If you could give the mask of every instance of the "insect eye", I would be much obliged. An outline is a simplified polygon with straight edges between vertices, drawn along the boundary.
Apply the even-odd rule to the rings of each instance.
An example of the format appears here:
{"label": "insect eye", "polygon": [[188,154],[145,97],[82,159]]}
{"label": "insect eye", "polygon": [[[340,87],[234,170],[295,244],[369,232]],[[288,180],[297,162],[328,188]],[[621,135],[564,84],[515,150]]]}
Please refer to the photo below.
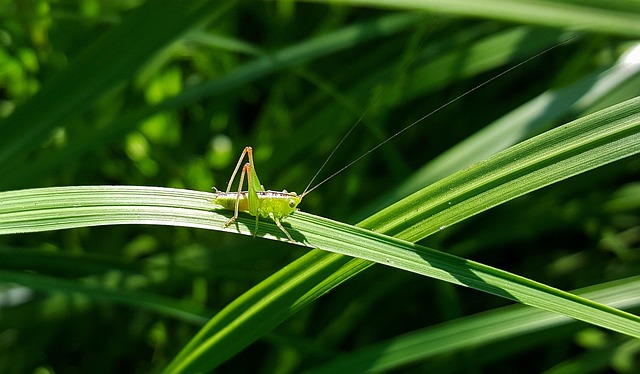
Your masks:
{"label": "insect eye", "polygon": [[289,201],[289,207],[294,208],[296,204],[294,200],[292,199],[290,200]]}

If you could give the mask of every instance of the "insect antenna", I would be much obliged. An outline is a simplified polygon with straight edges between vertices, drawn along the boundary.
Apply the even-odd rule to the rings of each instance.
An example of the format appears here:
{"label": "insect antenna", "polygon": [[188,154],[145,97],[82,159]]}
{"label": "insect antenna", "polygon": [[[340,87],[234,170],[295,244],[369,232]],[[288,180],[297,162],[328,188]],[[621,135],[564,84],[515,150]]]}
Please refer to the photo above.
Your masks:
{"label": "insect antenna", "polygon": [[[301,196],[303,197],[334,177],[347,169],[382,146],[394,139],[409,129],[425,120],[453,103],[458,101],[488,84],[494,81],[516,69],[543,55],[576,39],[579,36],[575,35],[571,37],[545,49],[531,56],[511,67],[490,78],[461,94],[446,102],[435,109],[416,120],[373,147],[358,157],[324,179],[311,188],[307,187]],[[326,165],[329,159],[335,152],[338,146],[342,144],[346,138],[361,121],[359,119],[351,128],[336,147],[322,166]],[[319,170],[314,178],[319,174]]]}
{"label": "insect antenna", "polygon": [[[312,188],[310,188],[312,184],[340,147],[358,125],[362,123],[366,115],[381,99],[391,88],[393,84],[387,84],[374,98],[367,106],[354,124],[349,129],[337,144],[312,178],[299,198],[302,198],[333,177],[350,166],[355,162],[349,164],[335,173],[326,178]],[[405,56],[404,62],[399,69],[396,69],[398,73],[396,76],[400,77],[408,68],[415,59],[415,53],[421,44],[420,35],[425,30],[421,30],[415,34],[410,43],[409,52]],[[374,150],[372,149],[356,160],[356,161],[372,151]],[[432,26],[429,32],[430,32],[436,26]]]}
{"label": "insect antenna", "polygon": [[[313,189],[317,188],[318,185],[311,189],[309,189],[311,185],[336,152],[338,149],[354,129],[357,127],[373,104],[377,102],[377,97],[373,102],[372,101],[355,123],[352,126],[333,149],[329,155],[311,179],[310,181],[301,195],[301,198],[310,193]],[[322,183],[327,180],[323,180]]]}

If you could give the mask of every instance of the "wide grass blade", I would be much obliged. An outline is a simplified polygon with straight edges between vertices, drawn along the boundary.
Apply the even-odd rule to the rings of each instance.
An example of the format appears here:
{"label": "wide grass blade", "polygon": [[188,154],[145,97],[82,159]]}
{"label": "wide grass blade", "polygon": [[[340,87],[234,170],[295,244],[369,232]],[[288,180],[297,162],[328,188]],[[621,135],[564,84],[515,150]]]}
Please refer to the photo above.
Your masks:
{"label": "wide grass blade", "polygon": [[[640,318],[500,270],[431,249],[406,242],[367,230],[300,212],[289,218],[291,235],[302,244],[399,268],[456,284],[467,286],[541,308],[553,311],[640,338]],[[68,228],[117,224],[159,224],[235,231],[235,228],[223,228],[228,216],[212,211],[211,194],[193,191],[149,187],[88,186],[84,187],[49,188],[0,193],[0,197],[4,203],[0,212],[2,223],[0,233],[32,232]],[[366,261],[342,263],[345,257],[334,255],[325,256],[314,250],[310,255],[304,256],[237,299],[208,323],[192,352],[180,356],[168,371],[203,370],[236,351],[237,334],[260,336],[268,331],[272,325],[324,293],[328,284],[334,286],[343,281],[346,276],[369,265]],[[3,280],[55,290],[90,292],[101,298],[115,299],[113,294],[73,285],[65,281],[42,281],[36,276],[7,272]],[[150,309],[186,318],[178,308],[167,308],[166,302],[155,302],[143,298],[139,301]],[[275,224],[264,221],[259,235],[274,239],[282,235]],[[241,216],[237,229],[244,234],[252,236],[253,217]],[[307,291],[295,298],[288,290],[298,287]],[[216,335],[208,336],[213,326],[222,330]],[[343,271],[332,272],[337,264]],[[227,348],[219,351],[219,344]]]}

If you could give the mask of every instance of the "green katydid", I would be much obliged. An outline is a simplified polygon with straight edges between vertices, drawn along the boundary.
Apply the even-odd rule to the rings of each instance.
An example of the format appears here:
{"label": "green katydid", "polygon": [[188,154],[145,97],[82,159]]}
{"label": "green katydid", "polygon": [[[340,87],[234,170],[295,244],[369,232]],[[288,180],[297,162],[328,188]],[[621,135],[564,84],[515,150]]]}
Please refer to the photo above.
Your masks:
{"label": "green katydid", "polygon": [[[282,224],[281,221],[295,212],[299,204],[306,195],[369,154],[415,125],[421,122],[435,113],[504,75],[538,57],[552,50],[573,40],[574,36],[544,50],[496,75],[444,104],[413,122],[367,151],[311,188],[310,187],[317,176],[344,141],[361,121],[369,108],[364,112],[343,137],[330,154],[311,180],[303,193],[299,195],[294,192],[266,190],[259,180],[255,169],[252,146],[245,147],[233,172],[225,192],[218,191],[214,186],[215,194],[214,202],[234,212],[233,216],[225,224],[225,228],[236,221],[240,211],[248,213],[256,217],[254,235],[257,233],[259,217],[270,217],[291,242],[295,242]],[[246,155],[249,161],[242,167],[239,179],[239,184],[237,192],[231,192],[231,186]],[[247,191],[241,191],[246,176],[248,187]]]}
{"label": "green katydid", "polygon": [[[297,206],[302,201],[302,196],[299,196],[294,192],[281,191],[283,192],[265,190],[261,184],[256,173],[253,158],[253,152],[251,147],[247,146],[243,151],[234,170],[225,192],[216,191],[215,203],[219,204],[227,209],[234,209],[234,216],[225,224],[225,228],[236,221],[238,217],[239,211],[247,212],[256,217],[256,222],[254,236],[257,232],[259,217],[270,217],[288,238],[291,242],[295,242],[290,235],[282,225],[281,220],[289,216],[296,210]],[[243,166],[239,179],[239,186],[237,192],[231,192],[231,185],[245,157],[245,154],[250,161]],[[248,190],[242,191],[243,183],[246,175],[247,180]]]}

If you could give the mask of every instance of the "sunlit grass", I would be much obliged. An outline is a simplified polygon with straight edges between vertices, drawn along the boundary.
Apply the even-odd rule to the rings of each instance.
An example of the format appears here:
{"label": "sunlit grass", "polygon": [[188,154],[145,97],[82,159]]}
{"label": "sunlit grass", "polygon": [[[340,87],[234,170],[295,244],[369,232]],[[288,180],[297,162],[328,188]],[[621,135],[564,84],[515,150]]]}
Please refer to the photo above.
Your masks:
{"label": "sunlit grass", "polygon": [[[593,285],[579,295],[616,307],[638,311],[638,301],[629,290],[637,284],[638,174],[638,63],[617,61],[639,35],[637,6],[622,2],[603,2],[597,6],[555,1],[479,1],[461,8],[454,2],[344,1],[343,6],[289,2],[193,2],[189,7],[148,2],[132,9],[111,2],[66,9],[64,4],[6,9],[13,16],[0,19],[0,85],[4,86],[0,127],[0,230],[3,234],[0,251],[0,372],[127,371],[131,372],[203,370],[298,372],[314,368],[330,371],[345,365],[355,371],[392,369],[407,365],[411,369],[460,371],[469,362],[483,372],[535,350],[537,358],[528,365],[535,372],[597,362],[621,370],[633,370],[633,339],[640,331],[635,317],[561,292]],[[301,191],[347,130],[363,115],[363,119],[319,176],[320,181],[417,119],[540,51],[569,41],[438,111],[306,196],[298,212],[284,222],[301,245],[290,245],[276,226],[264,219],[253,239],[254,218],[243,213],[237,226],[223,227],[230,214],[214,207],[210,186],[224,187],[241,148],[254,146],[257,172],[267,189]],[[581,325],[537,309],[503,309],[505,298],[588,321]],[[578,118],[588,124],[572,132],[554,128]],[[416,245],[346,224],[365,220],[359,225],[420,244]],[[477,324],[495,323],[497,330],[520,328],[499,336]]]}

